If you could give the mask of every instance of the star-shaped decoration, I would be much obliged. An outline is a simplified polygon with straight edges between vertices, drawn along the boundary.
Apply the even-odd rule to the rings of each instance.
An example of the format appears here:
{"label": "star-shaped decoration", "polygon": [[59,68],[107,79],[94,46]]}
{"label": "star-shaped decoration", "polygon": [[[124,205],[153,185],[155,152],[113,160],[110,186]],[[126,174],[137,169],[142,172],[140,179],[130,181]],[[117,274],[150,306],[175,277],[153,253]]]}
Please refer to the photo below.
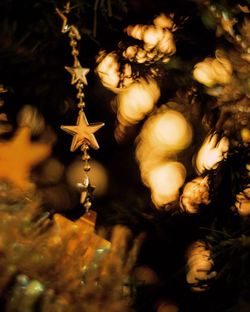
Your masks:
{"label": "star-shaped decoration", "polygon": [[80,191],[81,191],[81,195],[80,202],[82,204],[84,204],[87,198],[90,197],[90,199],[93,195],[94,189],[95,191],[95,186],[91,185],[90,180],[89,182],[89,178],[88,181],[84,181],[84,183],[78,183],[77,185]]}
{"label": "star-shaped decoration", "polygon": [[23,127],[18,129],[16,133],[12,139],[8,141],[0,141],[0,179],[4,179],[9,181],[21,189],[25,190],[31,186],[29,179],[29,175],[32,167],[47,158],[50,154],[51,148],[48,144],[42,143],[34,143],[30,141],[30,131],[28,127]]}
{"label": "star-shaped decoration", "polygon": [[73,126],[61,126],[61,129],[74,136],[73,137],[73,138],[71,146],[70,151],[73,152],[85,142],[90,146],[95,149],[98,149],[99,147],[98,143],[94,135],[94,133],[102,127],[104,126],[104,123],[101,123],[89,124],[83,111],[80,111],[79,114],[77,121],[77,124]]}
{"label": "star-shaped decoration", "polygon": [[70,256],[75,253],[73,252],[79,250],[79,244],[82,246],[88,246],[83,249],[84,253],[82,253],[82,259],[81,263],[85,264],[85,265],[92,261],[93,261],[93,257],[97,249],[102,248],[111,248],[111,243],[102,237],[95,233],[96,217],[96,212],[90,210],[84,214],[84,215],[74,222],[69,220],[61,215],[56,213],[53,217],[55,231],[51,235],[53,245],[53,235],[61,238],[67,245],[67,252]]}
{"label": "star-shaped decoration", "polygon": [[66,15],[64,13],[68,14],[70,11],[71,10],[70,5],[71,4],[67,3],[64,11],[59,10],[61,9],[56,8],[56,12],[59,16],[62,19],[63,23],[61,31],[63,33],[65,33],[69,31],[73,33],[74,34],[76,39],[78,40],[82,39],[81,38],[80,34],[77,28],[73,25],[69,25],[68,23],[68,19]]}
{"label": "star-shaped decoration", "polygon": [[80,81],[85,85],[89,84],[87,82],[86,76],[90,70],[89,68],[83,68],[79,62],[75,65],[77,66],[71,67],[65,66],[65,68],[72,76],[71,84],[74,84]]}

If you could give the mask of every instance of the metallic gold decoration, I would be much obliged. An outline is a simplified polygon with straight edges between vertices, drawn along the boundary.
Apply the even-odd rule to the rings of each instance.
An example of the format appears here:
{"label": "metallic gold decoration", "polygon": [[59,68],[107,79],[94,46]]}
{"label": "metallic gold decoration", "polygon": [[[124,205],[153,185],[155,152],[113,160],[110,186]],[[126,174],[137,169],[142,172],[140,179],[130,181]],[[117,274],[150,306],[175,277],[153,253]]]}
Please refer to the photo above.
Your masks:
{"label": "metallic gold decoration", "polygon": [[80,81],[85,85],[87,85],[87,81],[86,76],[89,71],[89,69],[87,68],[82,68],[80,64],[79,62],[77,67],[71,67],[65,66],[65,69],[72,75],[72,79],[71,83],[74,84]]}
{"label": "metallic gold decoration", "polygon": [[95,132],[101,128],[104,124],[102,123],[98,123],[89,125],[85,115],[83,111],[81,110],[80,110],[76,125],[74,126],[61,126],[61,129],[74,136],[72,142],[70,151],[74,152],[78,147],[83,146],[83,142],[95,149],[98,149],[99,147],[98,143],[94,135]]}
{"label": "metallic gold decoration", "polygon": [[[75,85],[77,92],[77,94],[79,113],[77,120],[76,125],[61,126],[61,129],[74,136],[73,138],[70,150],[72,153],[79,147],[83,153],[82,159],[84,163],[84,170],[86,174],[90,169],[89,161],[90,157],[88,153],[89,147],[96,149],[100,148],[94,134],[94,133],[102,127],[104,123],[89,124],[83,110],[85,106],[84,100],[84,86],[88,85],[86,76],[90,69],[87,68],[83,68],[78,60],[79,50],[77,46],[78,42],[81,38],[79,31],[74,25],[69,25],[67,16],[70,12],[70,3],[68,2],[62,11],[56,8],[56,11],[63,23],[61,31],[63,33],[67,33],[70,40],[70,45],[72,49],[71,53],[74,59],[73,66],[65,66],[65,69],[72,75],[71,84]],[[90,199],[94,189],[91,185],[88,177],[82,183],[78,183],[78,185],[81,190],[81,197],[80,201],[84,206],[87,212],[91,206],[91,202]]]}
{"label": "metallic gold decoration", "polygon": [[14,137],[9,141],[0,141],[0,178],[8,180],[10,182],[14,183],[14,185],[22,189],[28,189],[31,185],[29,179],[29,174],[32,167],[37,164],[48,156],[50,152],[50,146],[45,143],[32,143],[30,140],[30,131],[28,127],[19,128]]}

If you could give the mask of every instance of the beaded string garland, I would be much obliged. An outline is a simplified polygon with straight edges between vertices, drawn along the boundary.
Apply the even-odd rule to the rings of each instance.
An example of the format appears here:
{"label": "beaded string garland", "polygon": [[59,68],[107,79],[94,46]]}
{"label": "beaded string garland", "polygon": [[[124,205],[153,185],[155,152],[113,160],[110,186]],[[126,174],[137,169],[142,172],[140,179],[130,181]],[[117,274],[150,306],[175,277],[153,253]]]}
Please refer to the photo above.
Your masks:
{"label": "beaded string garland", "polygon": [[90,156],[88,152],[90,147],[96,149],[100,148],[94,134],[98,130],[105,124],[102,123],[89,124],[84,111],[85,106],[84,97],[84,88],[87,84],[86,76],[90,69],[82,67],[78,58],[79,53],[78,42],[81,38],[79,31],[75,25],[69,25],[67,16],[71,10],[69,1],[62,11],[56,7],[56,12],[62,20],[62,24],[61,33],[67,33],[70,41],[70,45],[72,49],[71,53],[74,59],[73,67],[65,66],[65,69],[72,75],[71,84],[75,86],[77,92],[76,97],[78,100],[78,105],[79,111],[76,125],[62,125],[61,129],[73,136],[70,152],[74,152],[76,149],[80,148],[82,152],[82,159],[84,163],[84,172],[85,172],[83,181],[77,185],[81,192],[81,196],[80,201],[87,213],[91,206],[91,199],[94,188],[91,184],[87,172],[91,169],[89,161],[90,161]]}

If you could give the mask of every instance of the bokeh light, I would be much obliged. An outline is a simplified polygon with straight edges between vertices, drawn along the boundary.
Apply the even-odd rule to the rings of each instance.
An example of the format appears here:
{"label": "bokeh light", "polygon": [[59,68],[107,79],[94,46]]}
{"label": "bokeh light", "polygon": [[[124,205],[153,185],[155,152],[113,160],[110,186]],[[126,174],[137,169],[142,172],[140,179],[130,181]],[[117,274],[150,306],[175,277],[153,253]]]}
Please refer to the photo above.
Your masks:
{"label": "bokeh light", "polygon": [[193,75],[194,79],[208,87],[212,87],[217,84],[225,85],[231,82],[233,69],[231,62],[226,58],[220,55],[220,51],[217,51],[216,56],[216,58],[213,58],[209,57],[205,59],[201,62],[197,63],[194,68]]}
{"label": "bokeh light", "polygon": [[109,89],[112,89],[118,87],[119,79],[120,81],[120,76],[119,72],[120,66],[117,60],[117,56],[115,52],[112,52],[108,54],[105,53],[107,52],[102,51],[97,59],[98,67],[97,65],[96,71],[100,78],[103,85]]}
{"label": "bokeh light", "polygon": [[201,174],[206,170],[216,169],[221,161],[225,158],[227,157],[228,147],[229,149],[229,143],[228,138],[224,137],[219,140],[217,135],[216,133],[207,136],[198,152],[195,163],[197,172]]}
{"label": "bokeh light", "polygon": [[171,151],[177,152],[175,151],[181,150],[185,148],[190,144],[192,137],[192,128],[188,122],[181,113],[169,109],[164,113],[157,115],[152,119],[148,130],[149,140],[153,142],[154,145],[159,146],[160,149],[165,150]]}
{"label": "bokeh light", "polygon": [[151,170],[148,174],[148,184],[151,190],[152,200],[156,206],[161,206],[169,203],[177,199],[179,194],[179,188],[183,185],[186,176],[186,172],[185,168],[181,163],[177,162],[166,162],[159,165]]}
{"label": "bokeh light", "polygon": [[189,146],[192,140],[192,127],[188,120],[179,112],[165,106],[160,108],[157,112],[147,119],[136,142],[136,156],[140,169],[142,181],[151,191],[151,198],[156,207],[160,207],[176,200],[179,195],[179,189],[184,183],[186,176],[186,169],[181,163],[177,161],[177,155],[182,151]]}
{"label": "bokeh light", "polygon": [[155,80],[151,79],[147,80],[142,79],[129,86],[124,92],[119,94],[117,98],[118,106],[118,119],[121,124],[125,125],[132,124],[136,123],[145,117],[149,113],[151,112],[160,95],[160,91],[158,86]]}
{"label": "bokeh light", "polygon": [[[103,196],[107,190],[108,184],[108,175],[107,171],[103,165],[99,162],[93,159],[90,161],[91,169],[88,173],[88,175],[91,185],[95,186],[94,196],[98,197]],[[67,169],[66,176],[66,177],[68,184],[72,186],[73,188],[78,189],[78,187],[79,183],[83,183],[86,177],[86,175],[84,171],[84,163],[79,159],[77,159],[72,162]]]}

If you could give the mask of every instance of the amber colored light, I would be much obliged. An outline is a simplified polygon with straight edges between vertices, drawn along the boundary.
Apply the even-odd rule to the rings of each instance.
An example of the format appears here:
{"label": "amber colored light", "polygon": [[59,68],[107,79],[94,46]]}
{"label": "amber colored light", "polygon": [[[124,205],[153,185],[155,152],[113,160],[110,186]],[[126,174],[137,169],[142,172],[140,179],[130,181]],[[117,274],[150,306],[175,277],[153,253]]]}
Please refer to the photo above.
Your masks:
{"label": "amber colored light", "polygon": [[[108,185],[108,176],[107,171],[103,165],[99,162],[95,160],[90,160],[91,169],[88,173],[88,175],[91,185],[95,186],[94,196],[102,196],[106,192]],[[78,182],[79,183],[83,183],[85,178],[84,165],[82,161],[77,159],[70,164],[67,170],[66,175],[68,183],[73,187],[77,189]]]}
{"label": "amber colored light", "polygon": [[151,170],[148,174],[148,182],[151,189],[153,202],[158,206],[166,204],[173,201],[178,197],[179,193],[179,188],[183,185],[186,176],[186,172],[185,168],[181,163],[177,162],[166,162],[159,165]]}
{"label": "amber colored light", "polygon": [[142,119],[150,112],[151,112],[154,106],[160,95],[160,91],[158,86],[156,82],[152,79],[148,80],[150,81],[141,80],[130,85],[125,91],[120,93],[117,98],[118,106],[118,119],[121,124],[125,125],[132,124],[136,123]]}
{"label": "amber colored light", "polygon": [[212,135],[209,135],[204,141],[197,155],[196,160],[196,168],[197,172],[201,174],[202,173],[206,170],[209,170],[217,168],[219,163],[226,157],[229,146],[229,142],[227,138],[223,137],[219,142],[217,133]]}

